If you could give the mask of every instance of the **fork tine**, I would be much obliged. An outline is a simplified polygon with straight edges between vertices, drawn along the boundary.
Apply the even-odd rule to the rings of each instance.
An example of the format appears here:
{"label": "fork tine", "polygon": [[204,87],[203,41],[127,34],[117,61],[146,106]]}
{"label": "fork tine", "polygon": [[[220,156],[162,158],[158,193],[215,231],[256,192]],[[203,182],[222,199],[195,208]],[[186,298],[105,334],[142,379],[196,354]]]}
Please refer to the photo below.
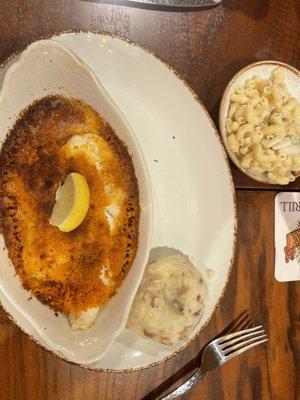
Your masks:
{"label": "fork tine", "polygon": [[260,334],[265,334],[265,333],[264,329],[261,330],[252,332],[238,337],[232,340],[226,341],[219,344],[219,346],[223,351],[227,349],[227,347],[231,347],[234,344],[239,342],[244,341],[244,339],[256,336]]}
{"label": "fork tine", "polygon": [[239,343],[233,346],[231,346],[222,351],[223,352],[225,356],[230,353],[238,350],[244,347],[249,344],[257,342],[260,339],[266,338],[268,336],[265,334],[258,336]]}
{"label": "fork tine", "polygon": [[257,342],[250,344],[247,346],[241,348],[226,356],[225,357],[226,362],[230,360],[232,358],[260,344],[264,343],[268,341],[268,338],[261,340]]}
{"label": "fork tine", "polygon": [[216,339],[215,343],[219,344],[223,344],[224,342],[237,337],[240,336],[240,337],[244,335],[255,331],[259,329],[263,329],[263,326],[261,325],[258,326],[253,328],[251,328],[237,332],[231,334],[225,335],[217,339]]}

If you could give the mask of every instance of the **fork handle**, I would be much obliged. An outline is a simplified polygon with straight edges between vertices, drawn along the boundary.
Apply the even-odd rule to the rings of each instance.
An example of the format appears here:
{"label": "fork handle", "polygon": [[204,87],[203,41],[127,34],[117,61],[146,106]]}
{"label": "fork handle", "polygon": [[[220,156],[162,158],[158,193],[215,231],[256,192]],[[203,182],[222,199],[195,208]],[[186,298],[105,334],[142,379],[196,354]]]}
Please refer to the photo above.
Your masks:
{"label": "fork handle", "polygon": [[164,397],[163,397],[159,400],[171,400],[175,399],[189,391],[198,381],[204,377],[205,373],[202,372],[200,368],[187,380],[187,381],[182,384],[176,389],[174,390]]}

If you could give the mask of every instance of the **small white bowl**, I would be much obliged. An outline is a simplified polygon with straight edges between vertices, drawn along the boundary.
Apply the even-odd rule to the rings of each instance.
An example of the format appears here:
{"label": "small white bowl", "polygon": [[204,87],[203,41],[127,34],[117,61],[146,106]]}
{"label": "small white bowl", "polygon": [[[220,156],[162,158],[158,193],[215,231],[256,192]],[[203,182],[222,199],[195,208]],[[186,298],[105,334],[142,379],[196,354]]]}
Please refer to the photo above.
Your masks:
{"label": "small white bowl", "polygon": [[9,260],[2,235],[0,238],[0,257],[1,261],[0,278],[0,298],[1,304],[18,326],[27,333],[34,328],[34,340],[46,348],[54,352],[65,359],[80,364],[89,364],[98,360],[106,353],[117,336],[125,326],[132,302],[141,280],[149,257],[152,233],[153,215],[152,196],[148,171],[140,146],[130,126],[121,112],[105,90],[91,68],[87,65],[65,46],[53,40],[42,40],[32,44],[24,51],[18,61],[13,64],[6,73],[0,94],[0,148],[21,110],[28,106],[35,100],[51,94],[58,94],[75,97],[81,99],[94,108],[112,127],[120,139],[126,144],[133,161],[139,186],[141,210],[139,232],[139,243],[136,258],[123,284],[114,297],[108,301],[100,313],[93,327],[88,331],[71,331],[67,319],[64,315],[55,316],[54,312],[34,298],[28,302],[29,293],[22,288],[19,278],[15,274],[14,269]]}
{"label": "small white bowl", "polygon": [[227,134],[225,124],[229,109],[230,103],[230,95],[235,92],[236,88],[244,85],[246,81],[256,75],[264,79],[269,79],[272,71],[278,67],[284,68],[285,74],[285,82],[288,92],[300,101],[300,71],[290,65],[277,61],[268,60],[266,61],[262,61],[250,64],[242,69],[237,73],[233,77],[226,87],[222,97],[219,113],[219,124],[221,136],[225,147],[228,154],[233,163],[247,176],[256,181],[267,184],[273,184],[270,182],[266,181],[263,176],[259,177],[258,175],[252,175],[247,171],[242,168],[237,157],[230,149],[227,140]]}

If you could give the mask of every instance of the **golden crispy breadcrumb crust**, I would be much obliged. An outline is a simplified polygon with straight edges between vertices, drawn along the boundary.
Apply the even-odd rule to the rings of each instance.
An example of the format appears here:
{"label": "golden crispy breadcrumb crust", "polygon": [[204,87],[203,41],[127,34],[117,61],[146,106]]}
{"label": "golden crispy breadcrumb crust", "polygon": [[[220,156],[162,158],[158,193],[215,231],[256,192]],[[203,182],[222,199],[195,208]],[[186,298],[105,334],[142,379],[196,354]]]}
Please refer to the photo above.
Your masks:
{"label": "golden crispy breadcrumb crust", "polygon": [[[111,297],[122,282],[131,267],[137,251],[139,218],[140,213],[138,185],[132,161],[126,147],[118,138],[107,123],[89,106],[79,100],[53,95],[37,101],[22,112],[3,145],[0,155],[0,225],[12,263],[25,288],[30,291],[41,301],[57,311],[68,313],[77,313],[92,307],[100,306]],[[98,133],[109,145],[113,156],[109,173],[115,185],[125,193],[125,198],[118,229],[112,234],[104,214],[104,208],[107,204],[103,181],[95,165],[82,155],[66,158],[61,149],[72,136],[85,134],[90,132]],[[91,193],[90,207],[87,216],[79,227],[68,233],[63,233],[48,223],[55,201],[55,194],[58,186],[70,172],[78,172],[86,177]],[[99,277],[104,265],[109,269],[112,279],[107,287]]]}

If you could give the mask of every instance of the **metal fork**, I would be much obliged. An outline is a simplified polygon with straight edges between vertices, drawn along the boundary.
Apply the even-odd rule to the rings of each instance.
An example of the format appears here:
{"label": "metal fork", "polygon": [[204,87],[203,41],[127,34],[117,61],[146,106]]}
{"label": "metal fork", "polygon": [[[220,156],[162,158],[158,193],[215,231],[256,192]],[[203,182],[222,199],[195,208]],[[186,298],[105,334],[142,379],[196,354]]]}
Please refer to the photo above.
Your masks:
{"label": "metal fork", "polygon": [[197,382],[209,371],[227,362],[236,356],[254,347],[267,341],[267,336],[262,326],[262,325],[222,336],[208,343],[204,349],[201,364],[198,370],[188,380],[166,396],[161,398],[161,400],[169,400],[177,398],[181,396],[191,389],[193,385]]}

